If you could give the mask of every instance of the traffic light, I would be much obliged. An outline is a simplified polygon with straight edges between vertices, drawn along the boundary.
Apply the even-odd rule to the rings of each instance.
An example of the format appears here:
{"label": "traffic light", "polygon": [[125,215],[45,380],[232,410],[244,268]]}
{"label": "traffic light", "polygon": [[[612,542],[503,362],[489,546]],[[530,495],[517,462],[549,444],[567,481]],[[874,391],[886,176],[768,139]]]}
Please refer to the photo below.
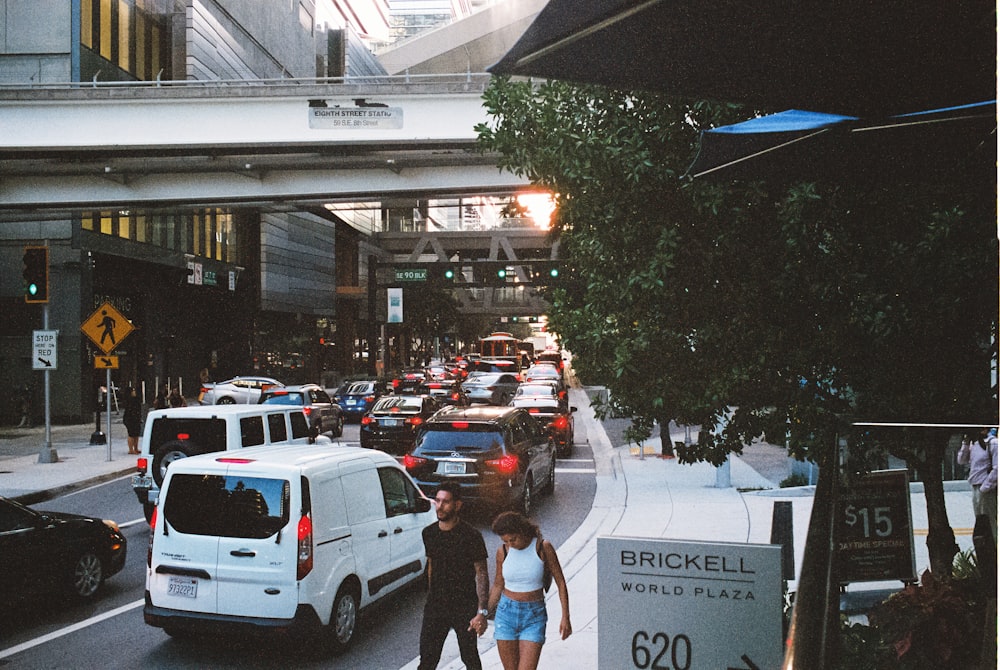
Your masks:
{"label": "traffic light", "polygon": [[26,303],[47,303],[49,288],[48,282],[49,260],[47,247],[37,246],[25,246],[23,260],[24,268],[22,274],[24,281],[24,298]]}

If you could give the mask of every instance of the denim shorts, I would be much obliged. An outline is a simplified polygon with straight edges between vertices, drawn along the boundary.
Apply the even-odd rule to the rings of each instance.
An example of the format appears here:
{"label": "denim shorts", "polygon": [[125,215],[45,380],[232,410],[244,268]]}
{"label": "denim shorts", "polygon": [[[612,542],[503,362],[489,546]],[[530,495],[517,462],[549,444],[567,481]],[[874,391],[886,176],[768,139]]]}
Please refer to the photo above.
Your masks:
{"label": "denim shorts", "polygon": [[526,602],[516,601],[502,595],[495,611],[494,626],[494,639],[508,641],[524,640],[544,644],[547,621],[547,613],[544,600]]}

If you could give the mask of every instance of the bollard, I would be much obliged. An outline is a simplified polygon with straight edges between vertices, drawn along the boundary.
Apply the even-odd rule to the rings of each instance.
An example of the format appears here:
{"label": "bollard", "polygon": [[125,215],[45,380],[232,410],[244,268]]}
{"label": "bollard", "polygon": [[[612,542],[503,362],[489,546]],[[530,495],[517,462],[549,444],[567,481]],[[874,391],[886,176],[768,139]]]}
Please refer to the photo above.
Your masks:
{"label": "bollard", "polygon": [[771,544],[781,545],[782,569],[782,580],[791,580],[795,579],[793,517],[793,506],[791,501],[775,501],[773,505],[771,533],[770,540]]}
{"label": "bollard", "polygon": [[101,420],[101,411],[98,409],[95,413],[95,431],[91,434],[89,445],[98,445],[106,443],[106,437],[102,431],[100,426]]}

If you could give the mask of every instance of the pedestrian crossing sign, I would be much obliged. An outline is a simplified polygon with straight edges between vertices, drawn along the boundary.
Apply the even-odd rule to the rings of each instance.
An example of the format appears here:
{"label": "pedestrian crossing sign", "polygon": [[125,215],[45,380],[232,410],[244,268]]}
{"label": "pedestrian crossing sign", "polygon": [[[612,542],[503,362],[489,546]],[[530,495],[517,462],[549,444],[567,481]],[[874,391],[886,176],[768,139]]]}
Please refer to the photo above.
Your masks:
{"label": "pedestrian crossing sign", "polygon": [[102,351],[107,354],[113,350],[135,329],[131,322],[109,302],[105,302],[86,319],[81,326],[81,331]]}

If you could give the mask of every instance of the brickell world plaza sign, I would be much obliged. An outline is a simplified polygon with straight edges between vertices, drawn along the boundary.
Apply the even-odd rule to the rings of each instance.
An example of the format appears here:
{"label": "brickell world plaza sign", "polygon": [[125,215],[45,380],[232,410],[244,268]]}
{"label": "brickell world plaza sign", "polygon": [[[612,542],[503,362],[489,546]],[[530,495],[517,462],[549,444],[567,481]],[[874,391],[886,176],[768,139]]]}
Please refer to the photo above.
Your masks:
{"label": "brickell world plaza sign", "polygon": [[783,660],[782,615],[781,549],[779,545],[692,542],[636,538],[598,537],[598,664],[599,668],[666,670],[769,670],[779,668]]}

